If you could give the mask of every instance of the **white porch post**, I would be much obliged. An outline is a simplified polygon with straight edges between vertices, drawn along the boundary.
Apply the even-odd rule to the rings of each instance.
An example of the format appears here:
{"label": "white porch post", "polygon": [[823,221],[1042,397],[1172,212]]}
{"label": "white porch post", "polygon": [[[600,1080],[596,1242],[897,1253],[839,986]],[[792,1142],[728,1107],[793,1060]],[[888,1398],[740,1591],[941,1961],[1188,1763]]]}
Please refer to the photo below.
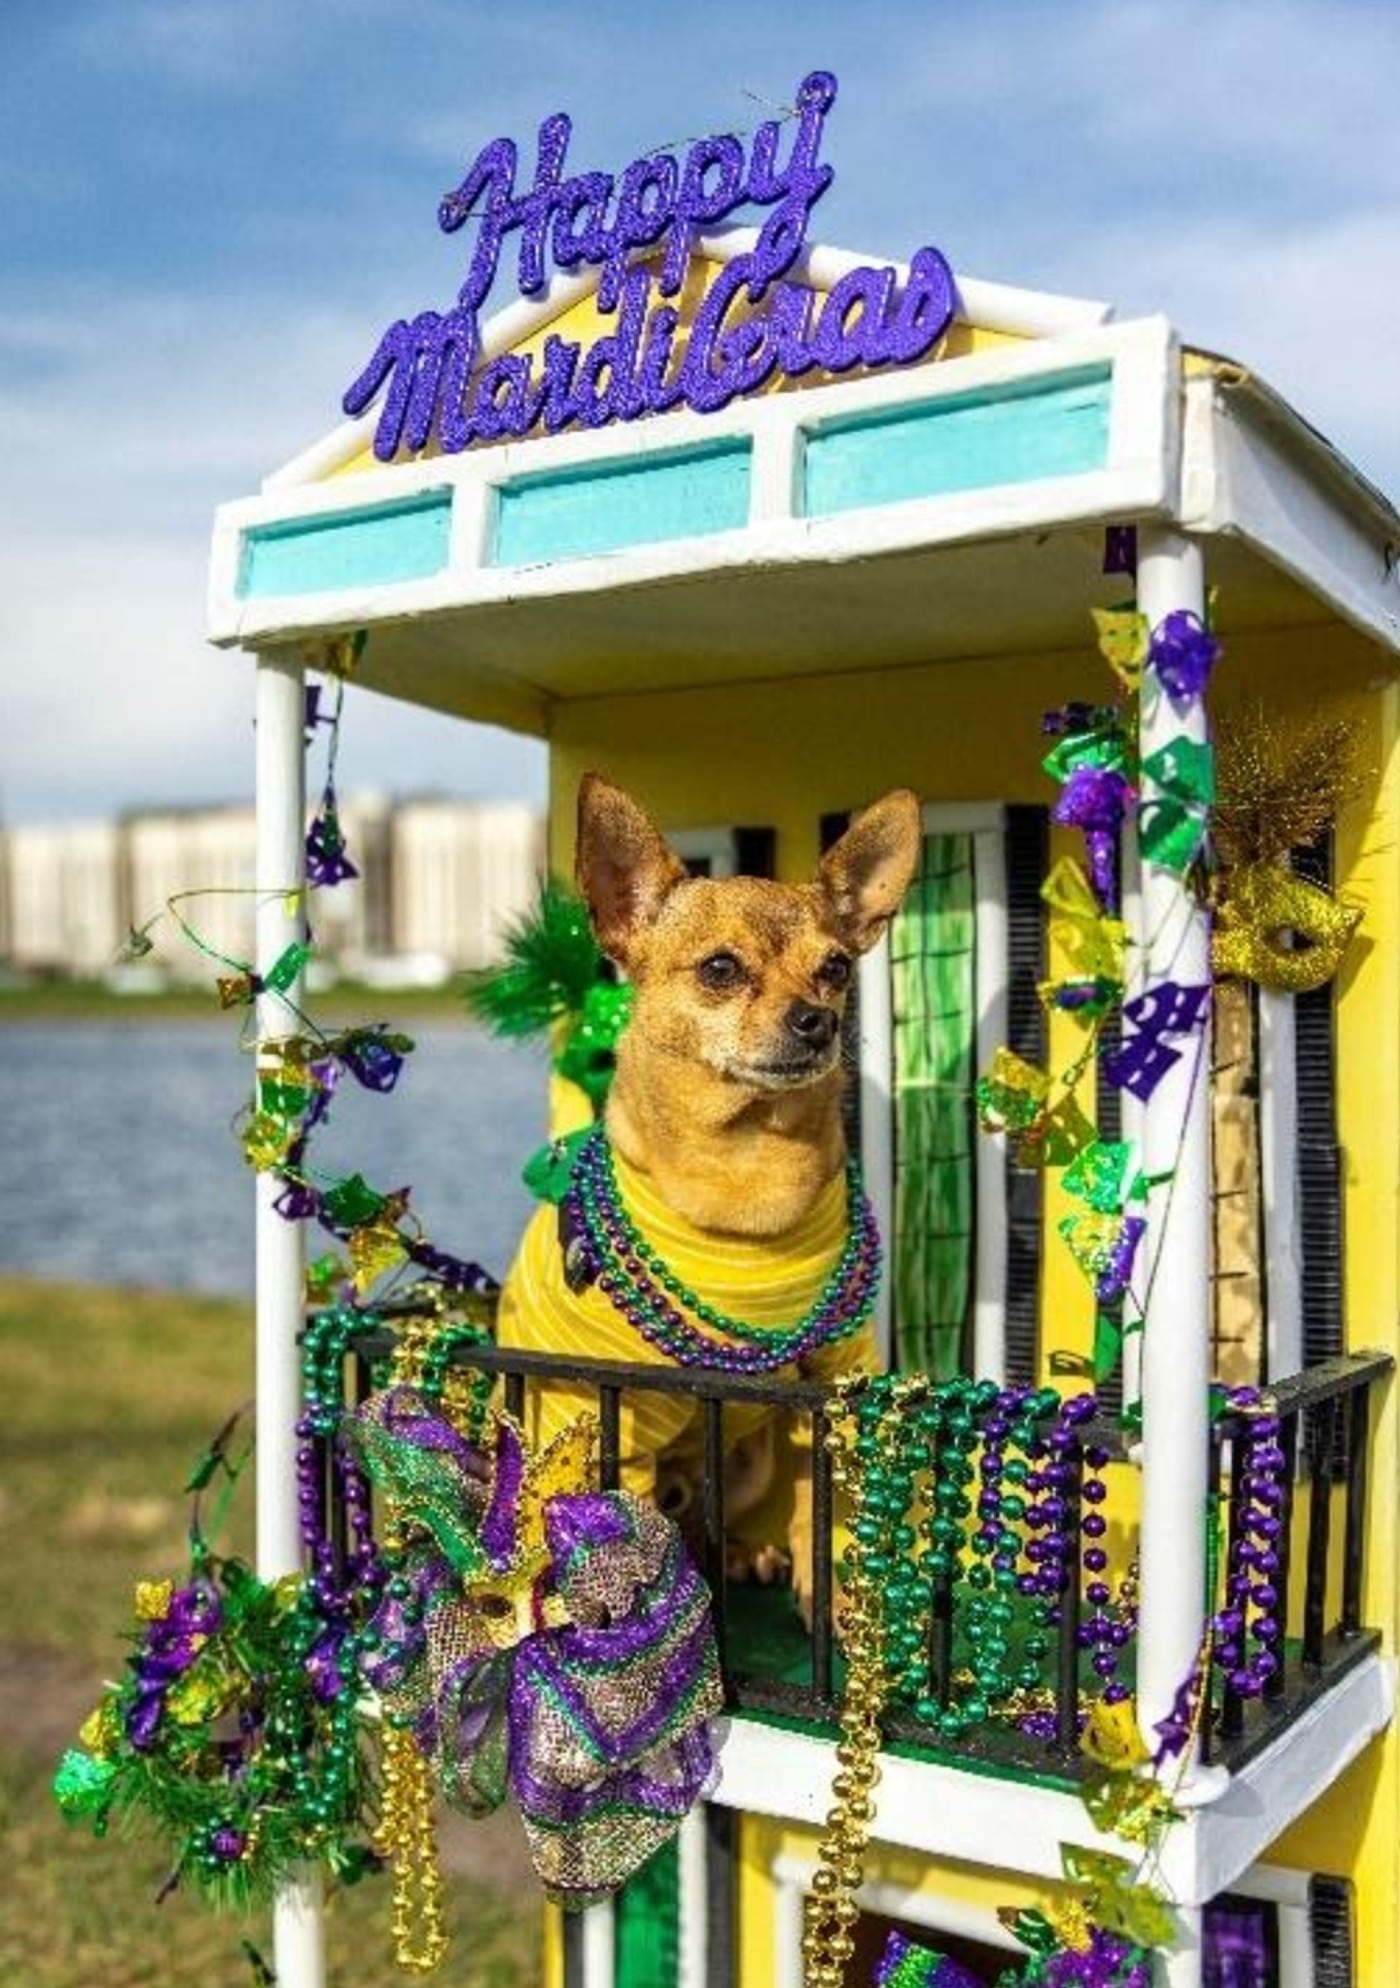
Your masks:
{"label": "white porch post", "polygon": [[[1141,1607],[1138,1652],[1138,1717],[1145,1741],[1156,1748],[1155,1723],[1166,1716],[1197,1658],[1203,1634],[1212,1248],[1208,1017],[1203,1029],[1181,1045],[1182,1058],[1160,1082],[1142,1111],[1143,1167],[1152,1176],[1175,1170],[1173,1180],[1151,1192],[1147,1260],[1148,1289],[1142,1346],[1143,1456],[1141,1499]],[[1210,979],[1209,918],[1173,872],[1143,861],[1139,901],[1144,987],[1167,980],[1196,986]],[[1137,604],[1152,628],[1174,609],[1204,615],[1203,563],[1199,544],[1167,529],[1148,528],[1141,533]],[[1203,700],[1175,708],[1149,672],[1144,675],[1139,739],[1144,756],[1181,734],[1204,743],[1207,731]],[[1185,1972],[1169,1972],[1174,1988],[1199,1978],[1184,1961]]]}
{"label": "white porch post", "polygon": [[1159,1956],[1155,1969],[1158,1988],[1199,1988],[1202,1979],[1203,1959],[1203,1915],[1200,1909],[1177,1907],[1173,1915],[1176,1925],[1176,1939],[1172,1948]]}
{"label": "white porch post", "polygon": [[[258,1173],[256,1184],[256,1361],[257,1417],[256,1480],[257,1572],[266,1581],[300,1570],[301,1561],[294,1430],[301,1406],[299,1336],[304,1298],[304,1251],[301,1225],[283,1220],[272,1207],[280,1185],[271,1173]],[[256,676],[256,970],[262,975],[307,929],[301,890],[304,868],[304,670],[298,658],[270,653],[258,657]],[[273,1906],[275,1967],[279,1988],[322,1988],[325,1974],[319,1874],[311,1873],[279,1890]],[[265,993],[256,1004],[258,1039],[284,1037],[300,1026],[287,1004],[277,993]],[[300,1000],[300,982],[289,993]]]}

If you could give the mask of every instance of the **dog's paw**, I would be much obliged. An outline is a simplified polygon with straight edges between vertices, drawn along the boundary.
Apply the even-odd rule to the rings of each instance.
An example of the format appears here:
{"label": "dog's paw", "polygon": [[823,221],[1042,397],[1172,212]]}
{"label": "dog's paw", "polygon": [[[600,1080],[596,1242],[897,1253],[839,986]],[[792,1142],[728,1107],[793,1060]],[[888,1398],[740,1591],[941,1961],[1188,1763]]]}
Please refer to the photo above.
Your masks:
{"label": "dog's paw", "polygon": [[790,1562],[786,1553],[774,1545],[753,1546],[744,1542],[727,1542],[725,1563],[726,1577],[733,1581],[752,1581],[764,1586],[786,1585],[790,1577]]}

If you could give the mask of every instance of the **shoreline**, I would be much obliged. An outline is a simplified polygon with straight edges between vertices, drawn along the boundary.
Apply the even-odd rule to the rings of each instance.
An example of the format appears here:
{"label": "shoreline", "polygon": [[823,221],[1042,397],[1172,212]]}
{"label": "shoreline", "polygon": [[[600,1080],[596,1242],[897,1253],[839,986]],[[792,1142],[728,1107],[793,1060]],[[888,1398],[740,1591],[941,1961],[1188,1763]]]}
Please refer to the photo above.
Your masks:
{"label": "shoreline", "polygon": [[[217,1022],[238,1027],[241,1010],[221,1008],[216,991],[205,987],[173,987],[147,993],[118,993],[98,982],[73,981],[0,989],[0,1026],[35,1022],[144,1024],[154,1022]],[[327,991],[306,996],[319,1026],[330,1027],[362,1023],[368,1018],[394,1021],[459,1021],[464,1029],[477,1032],[480,1026],[468,1016],[458,983],[436,988],[375,988],[357,983],[341,983]]]}

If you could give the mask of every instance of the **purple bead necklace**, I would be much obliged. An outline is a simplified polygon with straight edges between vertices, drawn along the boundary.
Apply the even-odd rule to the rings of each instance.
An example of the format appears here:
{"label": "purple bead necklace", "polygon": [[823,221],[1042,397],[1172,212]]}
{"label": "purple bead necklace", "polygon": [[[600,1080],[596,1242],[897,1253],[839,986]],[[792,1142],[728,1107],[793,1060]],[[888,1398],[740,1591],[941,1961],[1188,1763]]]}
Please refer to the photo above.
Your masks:
{"label": "purple bead necklace", "polygon": [[678,1364],[742,1374],[767,1373],[791,1365],[818,1348],[853,1335],[869,1318],[880,1281],[881,1251],[877,1227],[854,1161],[847,1162],[848,1235],[840,1255],[815,1303],[793,1326],[764,1327],[719,1311],[677,1277],[633,1223],[621,1198],[607,1134],[598,1126],[579,1147],[564,1205],[565,1222],[582,1246],[586,1270],[617,1311],[646,1339]]}
{"label": "purple bead necklace", "polygon": [[1237,1529],[1227,1559],[1223,1606],[1211,1621],[1216,1656],[1231,1690],[1245,1699],[1259,1697],[1278,1667],[1283,1630],[1280,1612],[1281,1595],[1276,1582],[1281,1566],[1279,1546],[1284,1520],[1286,1452],[1279,1440],[1280,1420],[1257,1389],[1236,1389],[1230,1396],[1230,1407],[1242,1414],[1235,1442],[1235,1468],[1240,1474]]}

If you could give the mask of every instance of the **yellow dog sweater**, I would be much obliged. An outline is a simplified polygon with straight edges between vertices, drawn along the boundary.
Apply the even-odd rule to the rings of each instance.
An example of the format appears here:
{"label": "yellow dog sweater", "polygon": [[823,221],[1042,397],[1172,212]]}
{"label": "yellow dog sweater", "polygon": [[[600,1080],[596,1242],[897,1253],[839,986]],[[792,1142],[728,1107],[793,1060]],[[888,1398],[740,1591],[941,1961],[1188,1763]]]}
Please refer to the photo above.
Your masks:
{"label": "yellow dog sweater", "polygon": [[[779,1238],[755,1239],[703,1232],[661,1201],[650,1178],[613,1152],[617,1186],[631,1221],[686,1287],[699,1292],[711,1307],[768,1328],[791,1326],[816,1302],[847,1240],[847,1183],[840,1173],[829,1183],[804,1221]],[[667,1356],[641,1334],[594,1285],[575,1293],[565,1284],[556,1207],[546,1204],[532,1218],[502,1292],[498,1326],[499,1344],[559,1355],[633,1363],[668,1364]],[[673,1394],[648,1394],[628,1389],[619,1422],[623,1487],[641,1496],[654,1494],[657,1463],[664,1459],[683,1466],[701,1455],[699,1404]],[[552,1384],[529,1390],[526,1435],[534,1443],[547,1442],[580,1410],[597,1408],[596,1388]],[[826,1379],[874,1366],[874,1338],[868,1325],[776,1373],[773,1377]],[[728,1404],[724,1420],[726,1448],[751,1434],[771,1411],[760,1404]],[[805,1418],[798,1418],[791,1437],[800,1444],[811,1441]]]}

